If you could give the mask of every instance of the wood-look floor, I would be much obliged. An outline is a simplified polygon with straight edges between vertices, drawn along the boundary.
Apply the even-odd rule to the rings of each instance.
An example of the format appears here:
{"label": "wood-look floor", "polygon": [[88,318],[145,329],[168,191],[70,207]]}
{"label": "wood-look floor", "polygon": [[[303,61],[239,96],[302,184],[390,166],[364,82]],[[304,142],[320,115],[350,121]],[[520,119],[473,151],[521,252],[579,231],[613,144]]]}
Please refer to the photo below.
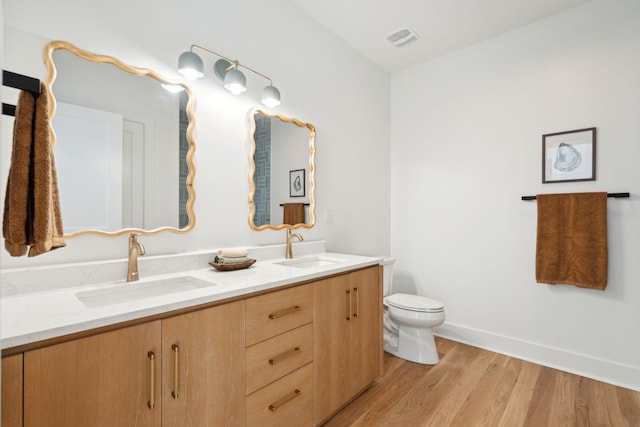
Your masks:
{"label": "wood-look floor", "polygon": [[470,427],[486,426],[509,427],[529,426],[534,427],[595,426],[606,427],[640,427],[640,393],[459,343],[437,338],[436,342],[441,360],[439,364],[434,366],[416,364],[385,354],[385,376],[326,423],[326,427],[341,426],[389,426],[412,427],[424,426],[443,427],[451,426]]}

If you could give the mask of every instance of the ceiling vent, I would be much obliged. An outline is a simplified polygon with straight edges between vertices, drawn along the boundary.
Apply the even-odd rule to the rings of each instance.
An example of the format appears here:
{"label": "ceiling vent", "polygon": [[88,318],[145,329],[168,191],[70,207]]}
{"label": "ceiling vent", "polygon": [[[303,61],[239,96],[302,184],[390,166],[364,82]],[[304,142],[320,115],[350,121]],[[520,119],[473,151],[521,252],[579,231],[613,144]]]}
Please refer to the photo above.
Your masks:
{"label": "ceiling vent", "polygon": [[387,41],[388,41],[393,45],[397,47],[401,47],[405,46],[410,43],[415,41],[419,38],[418,34],[407,28],[403,28],[394,32],[386,37]]}

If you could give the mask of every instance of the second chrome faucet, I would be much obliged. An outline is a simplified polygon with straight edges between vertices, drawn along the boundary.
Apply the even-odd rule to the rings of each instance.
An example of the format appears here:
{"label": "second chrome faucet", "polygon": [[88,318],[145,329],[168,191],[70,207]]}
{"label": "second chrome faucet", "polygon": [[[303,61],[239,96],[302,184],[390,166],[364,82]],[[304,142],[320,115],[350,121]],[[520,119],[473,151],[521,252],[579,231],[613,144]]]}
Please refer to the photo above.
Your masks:
{"label": "second chrome faucet", "polygon": [[299,241],[303,241],[304,240],[302,236],[298,233],[292,233],[292,229],[291,228],[287,228],[286,247],[286,253],[285,257],[288,259],[292,259],[292,245],[293,239],[294,237],[298,239]]}

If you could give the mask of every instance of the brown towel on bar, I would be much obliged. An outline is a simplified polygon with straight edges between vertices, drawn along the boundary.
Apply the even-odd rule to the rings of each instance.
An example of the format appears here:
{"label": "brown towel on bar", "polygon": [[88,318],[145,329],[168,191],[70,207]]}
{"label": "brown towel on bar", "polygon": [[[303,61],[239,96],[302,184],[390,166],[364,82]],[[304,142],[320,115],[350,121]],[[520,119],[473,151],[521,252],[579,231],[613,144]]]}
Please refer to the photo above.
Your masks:
{"label": "brown towel on bar", "polygon": [[35,105],[35,100],[29,92],[21,91],[16,107],[11,163],[5,196],[3,222],[3,236],[5,240],[5,247],[11,256],[21,256],[26,254],[28,249],[27,232],[27,222],[30,209],[28,197],[29,191],[29,171],[32,146],[32,128]]}
{"label": "brown towel on bar", "polygon": [[66,245],[64,241],[54,158],[51,144],[49,122],[49,95],[47,86],[41,83],[41,94],[35,99],[29,92],[21,91],[17,105],[14,126],[14,137],[10,170],[6,193],[3,220],[3,235],[5,239],[5,247],[12,256],[23,256],[28,252],[29,256],[35,256]]}
{"label": "brown towel on bar", "polygon": [[303,203],[284,203],[283,224],[295,225],[296,224],[305,223],[305,212]]}
{"label": "brown towel on bar", "polygon": [[538,215],[536,251],[536,279],[537,283],[560,284],[567,284],[583,287],[604,290],[607,283],[607,271],[608,265],[606,213],[607,193],[576,193],[572,194],[553,194],[537,195]]}

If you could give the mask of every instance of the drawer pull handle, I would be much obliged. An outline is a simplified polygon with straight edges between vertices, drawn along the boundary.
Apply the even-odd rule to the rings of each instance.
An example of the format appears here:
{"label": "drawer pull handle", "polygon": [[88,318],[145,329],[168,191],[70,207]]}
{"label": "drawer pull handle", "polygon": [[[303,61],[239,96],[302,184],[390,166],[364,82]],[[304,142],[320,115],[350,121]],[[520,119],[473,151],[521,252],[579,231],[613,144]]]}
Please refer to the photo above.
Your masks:
{"label": "drawer pull handle", "polygon": [[353,290],[355,294],[356,298],[356,307],[355,311],[353,315],[356,319],[357,318],[359,313],[359,291],[357,287],[356,286]]}
{"label": "drawer pull handle", "polygon": [[346,320],[350,321],[351,319],[351,313],[352,299],[351,292],[350,290],[346,290],[347,298],[348,302],[347,303],[347,311]]}
{"label": "drawer pull handle", "polygon": [[179,388],[179,347],[177,344],[173,344],[171,348],[174,352],[174,389],[172,392],[172,397],[176,400],[180,397],[178,392]]}
{"label": "drawer pull handle", "polygon": [[299,389],[295,389],[295,391],[289,395],[285,397],[270,405],[269,406],[269,410],[273,412],[277,410],[280,407],[297,397],[300,396],[301,392]]}
{"label": "drawer pull handle", "polygon": [[292,349],[278,355],[272,358],[268,361],[270,365],[275,365],[285,359],[292,356],[301,351],[300,347],[296,346],[296,347]]}
{"label": "drawer pull handle", "polygon": [[268,315],[269,319],[276,319],[287,315],[292,314],[301,310],[301,306],[299,305],[295,305],[295,306],[279,311],[272,313]]}
{"label": "drawer pull handle", "polygon": [[148,402],[148,406],[150,409],[154,409],[155,403],[155,355],[153,352],[149,351],[147,355],[150,360],[150,399]]}

